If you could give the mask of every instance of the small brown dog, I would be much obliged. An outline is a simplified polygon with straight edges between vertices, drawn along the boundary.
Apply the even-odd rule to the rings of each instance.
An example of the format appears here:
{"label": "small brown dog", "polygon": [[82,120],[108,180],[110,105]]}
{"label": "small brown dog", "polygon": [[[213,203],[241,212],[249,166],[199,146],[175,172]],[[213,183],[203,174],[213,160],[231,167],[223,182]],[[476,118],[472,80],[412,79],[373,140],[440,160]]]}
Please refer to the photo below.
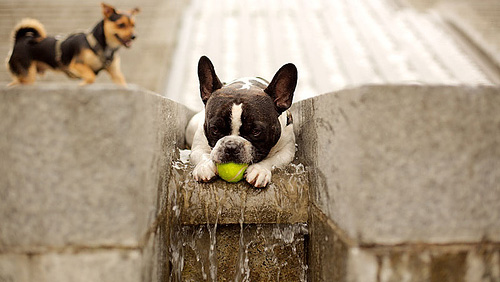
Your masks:
{"label": "small brown dog", "polygon": [[120,60],[116,52],[121,46],[130,47],[132,42],[136,37],[134,33],[135,22],[134,17],[140,10],[136,8],[126,12],[118,11],[113,6],[101,3],[104,18],[88,33],[73,33],[63,40],[47,36],[44,26],[36,19],[24,19],[12,30],[14,43],[7,66],[13,77],[13,81],[8,85],[25,84],[34,84],[37,73],[42,74],[48,69],[64,71],[69,77],[82,79],[81,85],[90,84],[94,82],[97,74],[102,70],[106,70],[116,84],[125,86],[126,82],[120,68]]}

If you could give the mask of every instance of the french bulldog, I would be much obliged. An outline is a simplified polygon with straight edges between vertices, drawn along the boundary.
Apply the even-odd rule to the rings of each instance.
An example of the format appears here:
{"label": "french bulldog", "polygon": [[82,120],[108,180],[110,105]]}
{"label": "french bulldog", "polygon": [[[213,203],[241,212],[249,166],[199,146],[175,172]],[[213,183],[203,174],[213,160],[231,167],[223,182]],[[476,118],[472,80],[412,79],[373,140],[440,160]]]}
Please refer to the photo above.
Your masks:
{"label": "french bulldog", "polygon": [[242,78],[226,84],[221,83],[209,58],[202,56],[198,64],[198,73],[201,98],[204,104],[204,110],[195,115],[188,124],[186,131],[186,142],[191,148],[190,160],[194,165],[193,176],[196,181],[207,182],[217,176],[216,164],[229,162],[250,164],[245,173],[245,180],[255,187],[261,188],[265,187],[270,183],[273,169],[285,166],[293,160],[295,153],[295,138],[291,114],[287,110],[291,105],[298,78],[297,69],[294,64],[289,63],[282,66],[274,76],[270,83],[261,78]]}

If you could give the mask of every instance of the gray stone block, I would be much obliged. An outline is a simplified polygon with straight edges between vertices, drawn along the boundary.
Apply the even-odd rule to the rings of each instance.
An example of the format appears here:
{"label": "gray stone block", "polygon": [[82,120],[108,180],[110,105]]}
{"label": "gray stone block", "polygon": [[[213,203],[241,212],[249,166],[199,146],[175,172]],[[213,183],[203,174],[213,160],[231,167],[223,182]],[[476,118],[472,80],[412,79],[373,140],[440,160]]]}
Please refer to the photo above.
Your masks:
{"label": "gray stone block", "polygon": [[171,217],[179,217],[179,223],[184,225],[211,224],[239,224],[242,220],[245,224],[258,223],[306,223],[308,219],[309,191],[308,174],[303,166],[292,164],[284,168],[273,171],[272,182],[264,189],[257,189],[244,181],[236,183],[229,183],[220,179],[207,183],[199,183],[194,180],[191,173],[193,169],[192,165],[178,163],[173,170],[169,186],[169,196],[172,213]]}
{"label": "gray stone block", "polygon": [[500,281],[500,244],[484,242],[476,244],[425,244],[377,245],[361,246],[352,240],[316,207],[311,207],[308,257],[310,281],[388,282],[408,281],[413,282],[428,281],[451,282],[460,281],[475,282]]}
{"label": "gray stone block", "polygon": [[31,282],[31,281],[46,282],[64,282],[68,281],[81,282],[93,281],[100,282],[131,282],[146,281],[141,279],[142,256],[140,250],[87,250],[74,253],[51,253],[36,255],[28,255],[8,254],[0,255],[0,281]]}
{"label": "gray stone block", "polygon": [[500,87],[465,86],[457,87],[435,86],[366,86],[332,93],[297,103],[293,106],[300,160],[312,168],[312,200],[321,210],[352,238],[361,244],[393,244],[413,242],[439,243],[476,242],[483,240],[500,241],[500,235]]}
{"label": "gray stone block", "polygon": [[0,281],[11,282],[30,282],[31,280],[30,265],[29,267],[30,260],[28,256],[19,254],[0,254]]}
{"label": "gray stone block", "polygon": [[0,176],[0,252],[34,252],[64,248],[69,246],[134,248],[143,245],[147,235],[156,219],[158,188],[169,174],[169,166],[176,146],[183,145],[183,133],[188,114],[185,108],[153,93],[134,87],[126,89],[108,85],[96,85],[85,87],[48,85],[41,87],[0,88]]}

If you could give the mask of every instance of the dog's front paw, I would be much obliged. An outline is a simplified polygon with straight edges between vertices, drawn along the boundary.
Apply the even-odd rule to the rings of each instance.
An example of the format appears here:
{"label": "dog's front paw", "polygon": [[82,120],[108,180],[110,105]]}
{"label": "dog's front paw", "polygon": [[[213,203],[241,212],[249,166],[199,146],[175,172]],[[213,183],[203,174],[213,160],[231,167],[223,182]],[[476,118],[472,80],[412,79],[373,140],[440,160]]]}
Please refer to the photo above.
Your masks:
{"label": "dog's front paw", "polygon": [[254,187],[261,188],[265,187],[271,181],[271,177],[272,175],[271,170],[264,166],[257,163],[249,166],[246,172],[246,176],[245,177],[246,181],[254,186]]}
{"label": "dog's front paw", "polygon": [[216,176],[216,171],[217,171],[215,163],[211,160],[206,160],[199,163],[196,166],[193,171],[193,176],[196,181],[202,182],[206,182],[210,180]]}

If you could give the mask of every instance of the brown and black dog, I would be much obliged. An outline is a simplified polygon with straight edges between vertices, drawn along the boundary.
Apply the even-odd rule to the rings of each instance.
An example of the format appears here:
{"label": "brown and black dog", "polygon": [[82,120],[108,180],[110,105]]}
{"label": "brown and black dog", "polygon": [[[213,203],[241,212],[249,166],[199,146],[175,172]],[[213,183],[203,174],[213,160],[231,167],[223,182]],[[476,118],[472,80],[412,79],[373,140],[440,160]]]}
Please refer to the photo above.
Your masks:
{"label": "brown and black dog", "polygon": [[120,60],[116,52],[121,46],[130,47],[132,41],[136,37],[134,32],[135,22],[134,16],[141,10],[137,8],[124,12],[115,10],[113,6],[101,3],[104,18],[89,33],[74,33],[63,39],[47,36],[44,26],[36,19],[24,19],[14,28],[12,37],[14,41],[13,48],[7,62],[7,66],[13,77],[13,81],[8,85],[23,84],[34,84],[37,73],[43,74],[48,69],[63,71],[70,77],[82,79],[81,85],[90,84],[94,82],[97,74],[102,70],[106,70],[117,85],[127,85],[120,68]]}

